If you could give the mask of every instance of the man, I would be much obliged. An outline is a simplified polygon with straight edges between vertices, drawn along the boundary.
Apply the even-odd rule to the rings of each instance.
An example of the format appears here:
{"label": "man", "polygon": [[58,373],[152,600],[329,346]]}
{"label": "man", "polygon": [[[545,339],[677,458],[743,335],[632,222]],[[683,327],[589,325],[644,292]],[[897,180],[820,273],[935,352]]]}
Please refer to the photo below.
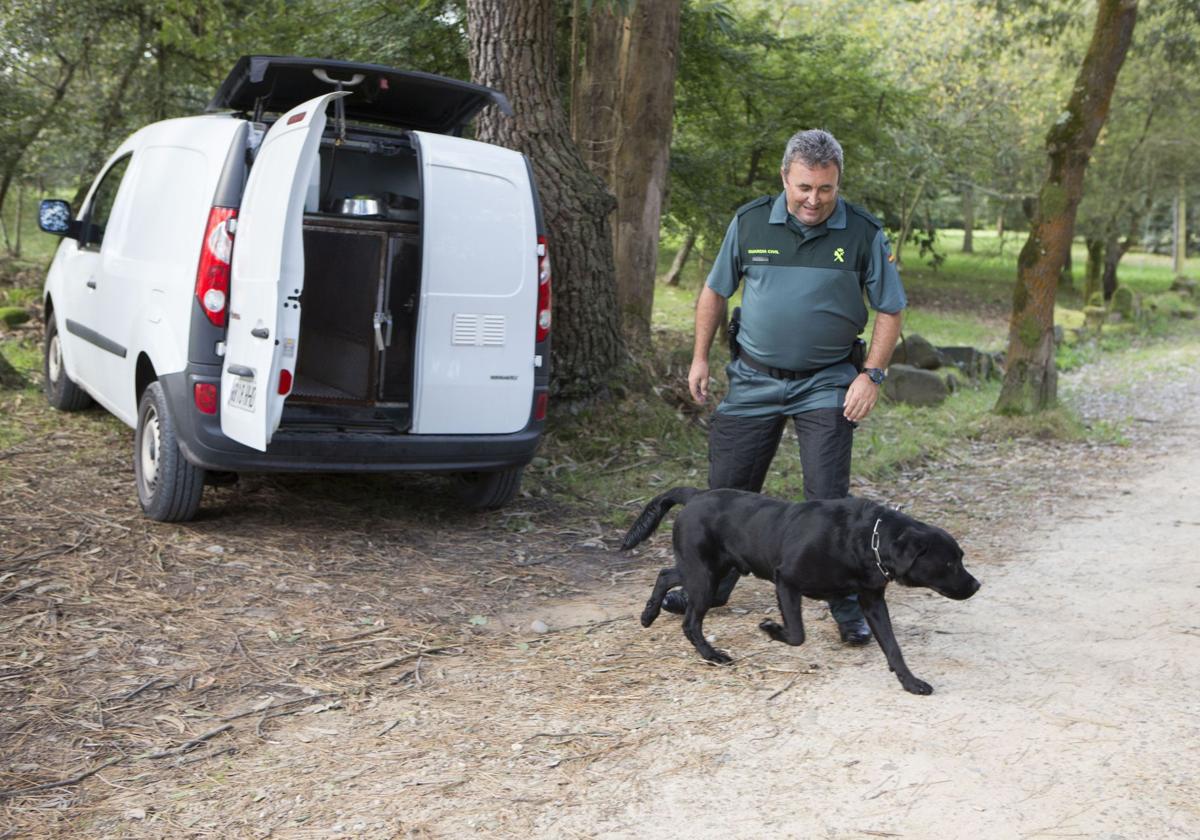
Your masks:
{"label": "man", "polygon": [[[854,427],[874,408],[900,329],[906,298],[881,223],[864,210],[844,201],[839,195],[844,156],[839,142],[825,130],[800,131],[788,141],[781,167],[783,193],[750,202],[737,210],[697,305],[694,355],[689,374],[689,388],[697,404],[707,401],[709,381],[708,351],[726,310],[726,302],[744,280],[738,356],[727,367],[730,389],[711,419],[709,440],[709,487],[760,491],[788,416],[794,421],[803,471],[803,488],[807,501],[848,496]],[[864,645],[872,638],[855,596],[829,602],[844,643]],[[854,342],[868,321],[863,292],[877,313],[863,372],[859,374],[849,358]],[[725,604],[739,576],[735,571],[719,583],[714,606]],[[684,591],[675,589],[664,601],[664,609],[682,613],[688,603]]]}

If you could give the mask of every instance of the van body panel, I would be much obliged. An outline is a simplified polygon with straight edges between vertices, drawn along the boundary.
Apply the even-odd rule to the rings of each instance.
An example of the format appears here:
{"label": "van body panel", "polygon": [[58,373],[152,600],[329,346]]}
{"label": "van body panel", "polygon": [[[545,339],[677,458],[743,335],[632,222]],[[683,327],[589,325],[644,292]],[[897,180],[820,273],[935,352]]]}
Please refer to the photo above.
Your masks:
{"label": "van body panel", "polygon": [[531,185],[523,156],[507,149],[453,137],[413,132],[419,153],[422,188],[422,255],[420,305],[416,338],[413,434],[509,434],[524,428],[529,420],[534,382],[534,342],[537,295],[536,218]]}
{"label": "van body panel", "polygon": [[278,119],[263,140],[247,180],[234,239],[225,359],[220,392],[222,429],[230,438],[264,452],[280,420],[287,393],[280,393],[280,375],[285,371],[288,382],[294,372],[299,347],[300,297],[304,286],[303,217],[308,186],[326,121],[325,109],[329,102],[347,94],[335,92],[302,103]]}

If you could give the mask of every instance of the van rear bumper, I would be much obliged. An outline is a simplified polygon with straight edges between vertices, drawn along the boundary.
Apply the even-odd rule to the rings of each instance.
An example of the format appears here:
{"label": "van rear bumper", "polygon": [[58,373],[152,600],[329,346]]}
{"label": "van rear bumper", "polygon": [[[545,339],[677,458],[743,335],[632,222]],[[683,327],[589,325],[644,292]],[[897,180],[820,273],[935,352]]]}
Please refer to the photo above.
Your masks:
{"label": "van rear bumper", "polygon": [[219,381],[219,368],[216,376],[194,370],[162,376],[159,380],[172,409],[180,449],[191,464],[210,470],[238,472],[459,472],[496,471],[525,465],[534,457],[545,423],[531,421],[527,427],[512,434],[445,435],[416,435],[377,426],[330,428],[326,425],[309,428],[282,428],[274,434],[266,452],[251,449],[226,437],[220,427],[219,415],[203,415],[195,407],[192,396],[194,383]]}

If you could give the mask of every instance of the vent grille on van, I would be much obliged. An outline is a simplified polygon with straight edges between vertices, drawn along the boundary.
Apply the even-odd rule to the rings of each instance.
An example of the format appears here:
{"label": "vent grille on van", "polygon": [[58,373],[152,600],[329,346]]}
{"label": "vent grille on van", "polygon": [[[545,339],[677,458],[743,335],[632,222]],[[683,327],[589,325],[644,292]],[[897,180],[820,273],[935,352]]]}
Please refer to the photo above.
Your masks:
{"label": "vent grille on van", "polygon": [[452,337],[452,344],[458,346],[504,346],[506,339],[506,318],[502,315],[488,315],[456,313],[453,318]]}

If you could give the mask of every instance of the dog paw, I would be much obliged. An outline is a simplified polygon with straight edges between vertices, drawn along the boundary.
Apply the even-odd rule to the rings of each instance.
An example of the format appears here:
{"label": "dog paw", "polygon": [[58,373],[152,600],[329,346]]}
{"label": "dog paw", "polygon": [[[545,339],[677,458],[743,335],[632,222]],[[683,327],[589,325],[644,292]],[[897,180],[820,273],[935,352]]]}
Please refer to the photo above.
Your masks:
{"label": "dog paw", "polygon": [[929,695],[933,693],[933,687],[929,684],[915,677],[910,676],[909,678],[901,680],[903,688],[910,693],[921,695]]}
{"label": "dog paw", "polygon": [[777,622],[769,620],[765,620],[759,623],[759,628],[772,639],[781,642],[785,641],[783,627]]}
{"label": "dog paw", "polygon": [[791,646],[798,646],[804,643],[804,636],[802,632],[798,640],[789,637],[785,628],[778,623],[770,620],[764,620],[759,624],[760,629],[764,632],[772,639]]}
{"label": "dog paw", "polygon": [[731,656],[721,651],[713,650],[711,655],[704,657],[709,662],[718,665],[725,665],[730,664],[733,660]]}
{"label": "dog paw", "polygon": [[651,626],[660,614],[660,610],[656,606],[652,606],[648,604],[641,615],[640,620],[641,624],[645,629]]}

